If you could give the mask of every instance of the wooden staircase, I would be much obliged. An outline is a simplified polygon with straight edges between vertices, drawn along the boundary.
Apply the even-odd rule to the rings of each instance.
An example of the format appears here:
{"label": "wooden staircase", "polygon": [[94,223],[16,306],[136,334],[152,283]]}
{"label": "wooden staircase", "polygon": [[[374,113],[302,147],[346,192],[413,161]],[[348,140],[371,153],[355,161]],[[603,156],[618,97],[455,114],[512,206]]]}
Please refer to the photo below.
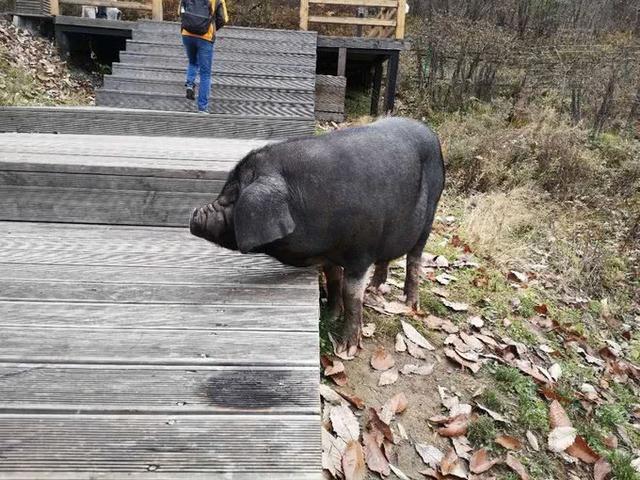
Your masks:
{"label": "wooden staircase", "polygon": [[[306,119],[314,119],[314,102],[316,55],[316,34],[312,32],[225,27],[218,34],[215,45],[210,103],[210,112],[215,114]],[[126,49],[120,56],[120,62],[113,65],[113,74],[105,77],[104,87],[97,91],[96,103],[100,106],[191,112],[196,111],[195,101],[186,100],[184,89],[185,70],[187,63],[177,22],[138,22]]]}

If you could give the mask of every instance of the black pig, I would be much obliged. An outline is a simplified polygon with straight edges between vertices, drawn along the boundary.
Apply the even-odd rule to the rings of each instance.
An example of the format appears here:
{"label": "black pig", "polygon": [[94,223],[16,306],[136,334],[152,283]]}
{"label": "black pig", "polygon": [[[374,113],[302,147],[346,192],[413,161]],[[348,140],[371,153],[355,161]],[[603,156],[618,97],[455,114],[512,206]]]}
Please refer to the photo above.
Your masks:
{"label": "black pig", "polygon": [[375,270],[371,283],[376,288],[385,282],[389,261],[407,254],[407,273],[404,289],[408,305],[417,306],[421,256],[431,228],[436,208],[444,186],[444,163],[438,138],[430,129],[418,122],[401,118],[387,118],[367,126],[351,128],[320,136],[291,140],[266,146],[250,153],[236,165],[217,199],[192,213],[190,224],[191,233],[228,249],[269,254],[285,264],[296,266],[322,265],[327,279],[328,304],[333,317],[337,318],[344,308],[345,318],[340,353],[351,356],[356,353],[361,339],[362,303],[368,270],[375,264]]}

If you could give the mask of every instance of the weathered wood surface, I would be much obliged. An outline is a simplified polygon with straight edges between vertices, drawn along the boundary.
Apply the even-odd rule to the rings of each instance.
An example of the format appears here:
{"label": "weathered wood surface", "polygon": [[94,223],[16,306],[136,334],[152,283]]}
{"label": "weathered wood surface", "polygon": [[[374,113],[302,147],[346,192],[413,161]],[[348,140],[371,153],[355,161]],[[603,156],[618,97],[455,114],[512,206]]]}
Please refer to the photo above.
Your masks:
{"label": "weathered wood surface", "polygon": [[236,162],[251,150],[269,142],[162,137],[0,134],[0,393],[0,479],[116,479],[151,475],[158,479],[321,479],[321,460],[318,385],[318,303],[317,270],[286,267],[265,255],[245,255],[221,249],[189,234],[186,227],[191,207],[212,200]]}
{"label": "weathered wood surface", "polygon": [[0,134],[0,210],[0,220],[97,223],[140,225],[186,226],[192,208],[211,201],[221,189],[228,174],[235,164],[249,152],[268,143],[260,140],[247,141],[228,139],[195,139],[185,142],[183,138],[160,137],[151,144],[145,137],[119,136],[94,136],[89,143],[83,135],[40,135]]}
{"label": "weathered wood surface", "polygon": [[317,272],[286,267],[263,255],[250,256],[224,251],[188,234],[187,229],[13,222],[0,222],[0,452],[0,478],[119,478],[146,474],[164,478],[215,478],[220,474],[234,478],[321,478],[318,400]]}
{"label": "weathered wood surface", "polygon": [[[313,118],[314,108],[313,86],[316,63],[316,35],[308,32],[302,34],[293,31],[226,27],[219,32],[216,40],[214,61],[212,67],[213,84],[209,112],[216,114],[247,115],[273,117]],[[140,22],[132,32],[133,39],[127,42],[126,50],[120,53],[120,63],[114,64],[112,76],[114,81],[107,80],[104,87],[97,92],[96,103],[103,106],[188,112],[196,110],[195,102],[185,99],[184,89],[175,85],[175,81],[183,81],[187,61],[180,39],[178,24],[168,23]],[[292,91],[282,87],[274,86],[274,79],[286,84],[288,79],[309,84],[310,89]],[[149,91],[141,80],[153,80],[153,89]],[[225,89],[218,89],[219,78],[225,78]],[[242,77],[249,77],[253,84],[249,86]],[[151,73],[159,70],[163,71],[161,75]]]}
{"label": "weathered wood surface", "polygon": [[[206,116],[195,113],[140,110],[125,108],[93,107],[0,107],[0,133],[6,132],[84,135],[121,135],[162,137],[166,136],[186,138],[202,138],[280,139],[313,134],[314,118],[275,117],[217,114]],[[167,75],[172,79],[183,77],[184,72],[176,71],[172,72],[167,69],[138,69],[134,65],[126,69],[153,78],[163,78]],[[114,64],[116,70],[119,64]]]}

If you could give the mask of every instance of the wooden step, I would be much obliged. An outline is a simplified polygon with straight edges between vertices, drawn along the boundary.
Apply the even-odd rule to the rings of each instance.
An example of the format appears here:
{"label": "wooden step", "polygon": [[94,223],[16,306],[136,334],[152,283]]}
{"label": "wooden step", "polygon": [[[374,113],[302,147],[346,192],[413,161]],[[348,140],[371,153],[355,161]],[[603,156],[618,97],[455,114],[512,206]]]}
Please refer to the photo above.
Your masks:
{"label": "wooden step", "polygon": [[[5,134],[0,136],[0,190],[3,201],[0,205],[0,220],[43,221],[114,224],[187,226],[192,209],[208,202],[219,192],[228,173],[240,159],[262,142],[218,139],[187,142],[183,139],[157,138],[152,148],[146,150],[130,146],[131,138],[112,136],[94,136],[89,140],[83,135],[66,136]],[[142,143],[145,139],[139,137],[132,139]]]}
{"label": "wooden step", "polygon": [[[230,78],[242,82],[260,83],[262,79],[301,82],[314,88],[315,84],[315,75],[310,75],[305,72],[284,72],[281,70],[270,69],[265,75],[264,68],[261,75],[256,75],[253,67],[249,65],[236,65],[232,68],[225,65],[214,64],[213,69],[212,82],[221,77]],[[114,63],[112,69],[112,74],[134,78],[161,80],[175,80],[184,82],[186,71],[186,65],[179,67],[160,67],[149,65],[121,63]]]}
{"label": "wooden step", "polygon": [[[215,41],[215,49],[227,49],[249,51],[267,51],[287,53],[288,52],[295,52],[309,54],[316,54],[316,45],[307,41],[299,41],[284,38],[279,40],[275,39],[266,42],[263,40],[247,38],[230,38],[219,35]],[[166,45],[183,46],[182,35],[140,31],[136,29],[133,33],[133,40],[148,43],[160,45]]]}
{"label": "wooden step", "polygon": [[[226,60],[214,60],[211,72],[215,75],[219,72],[227,73],[244,74],[255,76],[267,75],[280,76],[293,76],[298,77],[311,76],[315,76],[315,65],[285,65],[262,63],[248,63],[244,61]],[[136,53],[120,52],[120,61],[125,64],[144,65],[159,68],[186,69],[187,63],[186,57],[142,54]]]}
{"label": "wooden step", "polygon": [[[209,112],[214,114],[231,115],[247,115],[272,117],[276,116],[313,118],[314,109],[313,96],[304,94],[304,101],[294,99],[254,100],[238,95],[239,99],[233,98],[215,96],[209,103]],[[130,91],[110,90],[103,88],[96,92],[96,104],[100,106],[156,110],[191,112],[197,111],[197,102],[186,99],[184,94],[165,94]]]}
{"label": "wooden step", "polygon": [[[285,65],[309,67],[315,67],[315,54],[286,53],[270,52],[252,52],[240,50],[236,50],[221,48],[215,50],[214,61],[227,61],[260,64],[266,64]],[[177,64],[183,63],[186,58],[184,47],[178,46],[163,46],[159,45],[132,41],[127,43],[126,53],[132,53],[153,56],[174,57]]]}
{"label": "wooden step", "polygon": [[[289,78],[253,78],[245,76],[237,76],[225,75],[212,77],[212,89],[226,92],[235,91],[248,92],[249,96],[253,92],[294,92],[300,94],[313,94],[313,80],[300,80]],[[104,87],[108,89],[115,89],[129,91],[143,91],[161,93],[184,93],[184,75],[176,75],[174,79],[159,79],[151,74],[146,78],[140,78],[134,75],[129,76],[126,69],[123,73],[120,69],[112,75],[104,76]]]}
{"label": "wooden step", "polygon": [[203,115],[195,113],[155,111],[101,107],[0,107],[0,133],[5,132],[99,135],[106,134],[132,136],[141,135],[154,136],[219,138],[262,139],[281,139],[314,134],[314,121],[306,117],[280,117],[217,115]]}
{"label": "wooden step", "polygon": [[[215,82],[212,86],[211,103],[218,99],[251,100],[268,101],[275,100],[308,103],[313,93],[306,89],[292,88],[270,88],[264,85],[253,87]],[[130,91],[185,96],[185,91],[184,81],[168,81],[144,80],[133,78],[125,78],[117,76],[105,76],[103,89],[114,91]]]}

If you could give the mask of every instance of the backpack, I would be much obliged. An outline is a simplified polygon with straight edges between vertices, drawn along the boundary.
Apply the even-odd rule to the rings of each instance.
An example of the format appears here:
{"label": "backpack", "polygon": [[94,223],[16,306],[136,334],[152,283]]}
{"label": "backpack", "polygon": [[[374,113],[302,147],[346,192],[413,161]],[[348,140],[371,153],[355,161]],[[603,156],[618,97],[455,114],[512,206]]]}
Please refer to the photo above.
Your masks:
{"label": "backpack", "polygon": [[181,19],[181,27],[188,32],[198,35],[203,35],[207,33],[212,22],[213,18],[211,11],[211,5],[210,0],[182,0]]}

